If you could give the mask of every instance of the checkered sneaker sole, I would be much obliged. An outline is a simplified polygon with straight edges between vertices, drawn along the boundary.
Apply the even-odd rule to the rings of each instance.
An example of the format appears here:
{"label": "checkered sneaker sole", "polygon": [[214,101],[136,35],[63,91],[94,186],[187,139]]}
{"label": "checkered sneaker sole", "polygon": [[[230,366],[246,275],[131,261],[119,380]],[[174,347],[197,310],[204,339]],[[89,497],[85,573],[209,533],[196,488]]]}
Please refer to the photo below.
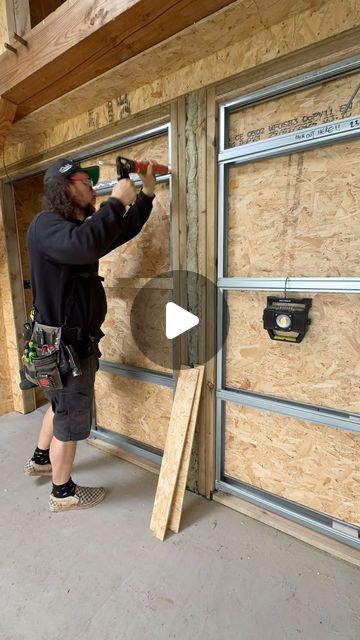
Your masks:
{"label": "checkered sneaker sole", "polygon": [[40,465],[36,463],[31,459],[25,464],[24,471],[25,475],[32,476],[52,476],[52,468],[51,464]]}
{"label": "checkered sneaker sole", "polygon": [[76,487],[74,496],[70,496],[63,498],[57,498],[51,494],[49,501],[49,510],[53,512],[57,512],[75,509],[84,509],[93,507],[104,499],[105,495],[105,489],[101,487],[82,487],[77,485]]}

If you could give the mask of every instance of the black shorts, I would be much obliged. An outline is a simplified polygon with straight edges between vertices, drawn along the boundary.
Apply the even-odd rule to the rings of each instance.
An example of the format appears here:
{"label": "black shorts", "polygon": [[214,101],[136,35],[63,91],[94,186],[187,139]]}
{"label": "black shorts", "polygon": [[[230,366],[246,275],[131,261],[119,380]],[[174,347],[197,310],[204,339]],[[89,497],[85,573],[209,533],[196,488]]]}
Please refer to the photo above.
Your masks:
{"label": "black shorts", "polygon": [[54,436],[61,441],[76,441],[85,439],[89,436],[91,427],[93,411],[94,392],[95,374],[98,368],[98,355],[93,354],[79,360],[82,375],[75,377],[70,373],[63,377],[63,382],[64,388],[60,390],[48,391],[44,392],[46,398],[50,401],[54,414]]}

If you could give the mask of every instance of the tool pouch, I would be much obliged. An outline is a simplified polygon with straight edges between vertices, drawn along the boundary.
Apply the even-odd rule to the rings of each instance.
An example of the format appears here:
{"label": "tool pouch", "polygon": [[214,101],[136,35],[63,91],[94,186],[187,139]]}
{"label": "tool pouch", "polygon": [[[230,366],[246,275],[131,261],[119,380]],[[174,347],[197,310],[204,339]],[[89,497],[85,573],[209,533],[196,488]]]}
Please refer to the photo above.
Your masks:
{"label": "tool pouch", "polygon": [[61,373],[66,373],[67,371],[61,369],[62,359],[61,336],[62,328],[45,325],[35,322],[33,328],[31,339],[28,343],[31,350],[24,363],[25,377],[29,382],[46,390],[54,390],[63,388],[61,377]]}

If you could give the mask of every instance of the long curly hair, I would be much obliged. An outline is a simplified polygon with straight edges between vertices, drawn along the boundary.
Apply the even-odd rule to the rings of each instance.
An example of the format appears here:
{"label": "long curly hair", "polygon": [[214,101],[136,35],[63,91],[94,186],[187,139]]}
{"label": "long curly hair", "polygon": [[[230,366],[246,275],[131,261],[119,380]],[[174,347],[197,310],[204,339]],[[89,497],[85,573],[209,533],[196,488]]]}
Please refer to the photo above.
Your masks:
{"label": "long curly hair", "polygon": [[68,180],[60,175],[58,178],[52,179],[48,185],[45,182],[42,200],[43,209],[46,211],[59,213],[66,218],[72,217],[74,213],[75,205],[70,193]]}

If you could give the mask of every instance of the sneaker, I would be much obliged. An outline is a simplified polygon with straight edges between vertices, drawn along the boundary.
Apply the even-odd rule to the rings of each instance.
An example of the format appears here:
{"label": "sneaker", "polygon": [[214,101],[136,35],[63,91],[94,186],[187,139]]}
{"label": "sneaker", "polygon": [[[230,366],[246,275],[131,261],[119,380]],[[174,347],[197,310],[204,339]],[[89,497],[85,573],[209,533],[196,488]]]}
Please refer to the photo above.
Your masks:
{"label": "sneaker", "polygon": [[75,494],[64,498],[58,498],[50,494],[49,505],[49,510],[53,512],[57,512],[75,509],[83,509],[93,507],[104,499],[105,495],[105,489],[101,487],[83,487],[76,485]]}
{"label": "sneaker", "polygon": [[31,458],[25,465],[24,470],[25,475],[32,476],[52,476],[52,466],[49,462],[49,464],[40,465],[34,462]]}

